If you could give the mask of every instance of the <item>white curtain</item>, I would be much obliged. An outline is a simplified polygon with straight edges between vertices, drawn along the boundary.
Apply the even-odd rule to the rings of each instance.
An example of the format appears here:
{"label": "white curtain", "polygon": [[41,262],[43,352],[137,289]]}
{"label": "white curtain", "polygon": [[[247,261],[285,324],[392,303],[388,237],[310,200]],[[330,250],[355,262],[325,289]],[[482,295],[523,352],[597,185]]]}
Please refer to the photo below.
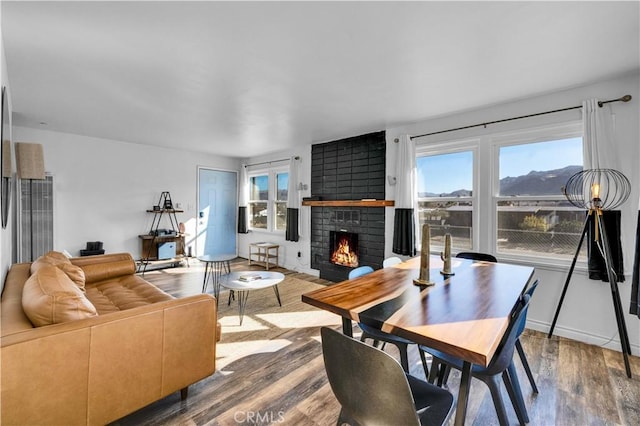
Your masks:
{"label": "white curtain", "polygon": [[398,147],[398,154],[396,160],[396,193],[395,208],[403,208],[414,209],[416,205],[417,190],[416,185],[416,151],[415,142],[411,139],[409,135],[403,135],[399,138]]}
{"label": "white curtain", "polygon": [[411,139],[409,135],[402,135],[397,144],[398,149],[396,160],[396,193],[394,219],[394,230],[392,251],[397,254],[408,256],[413,256],[416,252],[416,229],[418,229],[416,173],[415,142]]}
{"label": "white curtain", "polygon": [[599,108],[597,99],[584,100],[582,109],[583,117],[583,151],[584,169],[601,169],[605,168],[617,170],[617,148],[614,140],[613,123],[613,119],[609,105],[606,104]]}
{"label": "white curtain", "polygon": [[299,157],[291,157],[290,162],[288,181],[288,194],[287,203],[286,224],[285,241],[299,241],[299,217],[300,195],[298,186],[299,182]]}
{"label": "white curtain", "polygon": [[246,207],[248,203],[248,196],[249,198],[248,189],[248,182],[247,167],[244,163],[241,166],[239,181],[239,206]]}
{"label": "white curtain", "polygon": [[247,166],[243,163],[240,170],[239,185],[239,196],[238,219],[238,233],[248,233],[248,218],[247,207],[249,199],[248,188],[249,185],[248,181],[247,170]]}
{"label": "white curtain", "polygon": [[300,181],[299,178],[299,165],[300,161],[295,157],[291,157],[290,161],[288,181],[288,193],[287,208],[293,208],[298,209],[300,206],[300,192],[298,186]]}

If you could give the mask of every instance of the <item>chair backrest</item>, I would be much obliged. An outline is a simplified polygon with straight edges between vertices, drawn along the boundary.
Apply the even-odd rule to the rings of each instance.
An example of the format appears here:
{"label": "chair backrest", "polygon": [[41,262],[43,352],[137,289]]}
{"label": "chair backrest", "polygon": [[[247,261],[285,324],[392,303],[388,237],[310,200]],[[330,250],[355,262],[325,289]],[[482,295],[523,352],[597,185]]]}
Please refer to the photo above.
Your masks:
{"label": "chair backrest", "polygon": [[372,267],[370,266],[362,266],[354,269],[350,271],[348,277],[349,279],[353,279],[370,273],[374,271]]}
{"label": "chair backrest", "polygon": [[393,256],[385,259],[384,258],[383,264],[383,268],[385,268],[401,263],[402,261],[403,260],[398,257]]}
{"label": "chair backrest", "polygon": [[496,263],[498,262],[496,257],[492,255],[487,253],[471,252],[461,252],[456,255],[457,258],[461,258],[473,260],[478,261],[483,261]]}
{"label": "chair backrest", "polygon": [[332,390],[342,407],[343,414],[360,425],[392,425],[420,425],[410,387],[403,369],[397,361],[388,354],[376,348],[349,337],[329,328],[323,327],[321,331],[323,354],[326,373]]}
{"label": "chair backrest", "polygon": [[[523,332],[525,328],[526,322],[526,315],[525,315],[520,319],[520,323],[517,326],[517,336],[519,337]],[[533,284],[526,290],[525,294],[532,298],[533,294],[535,290],[538,285],[538,280],[535,280]]]}
{"label": "chair backrest", "polygon": [[518,332],[520,321],[526,318],[530,297],[527,293],[519,297],[519,299],[511,315],[510,322],[504,337],[497,351],[494,355],[487,369],[487,374],[497,374],[502,372],[507,368],[513,357],[516,342],[519,336]]}

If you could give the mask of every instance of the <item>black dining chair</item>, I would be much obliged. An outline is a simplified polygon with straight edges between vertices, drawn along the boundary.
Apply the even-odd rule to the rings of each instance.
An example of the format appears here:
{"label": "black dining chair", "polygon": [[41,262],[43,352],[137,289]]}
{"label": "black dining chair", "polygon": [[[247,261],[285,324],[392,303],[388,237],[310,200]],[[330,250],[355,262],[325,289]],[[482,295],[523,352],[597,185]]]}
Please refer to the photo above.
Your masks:
{"label": "black dining chair", "polygon": [[[519,421],[521,425],[528,423],[529,419],[514,365],[513,359],[520,323],[526,316],[530,299],[529,294],[523,294],[519,299],[510,318],[509,325],[500,346],[487,367],[479,365],[473,365],[471,369],[471,376],[482,381],[489,387],[500,425],[505,425],[509,424],[500,388],[499,378],[502,378]],[[431,372],[429,378],[429,382],[433,383],[437,377],[439,386],[443,383],[443,374],[446,366],[457,369],[461,371],[463,367],[463,361],[457,357],[429,348],[420,347],[433,355]]]}
{"label": "black dining chair", "polygon": [[[378,348],[379,342],[383,342],[381,349],[384,349],[384,344],[389,343],[397,347],[400,355],[400,362],[406,373],[409,373],[408,350],[408,345],[415,344],[415,342],[383,331],[378,328],[362,323],[358,323],[359,328],[362,330],[361,341],[364,342],[368,339],[373,340],[373,346]],[[353,279],[367,274],[373,272],[372,268],[368,266],[362,266],[352,270],[349,274],[349,279]],[[426,379],[428,376],[428,365],[424,352],[419,350],[420,355]]]}
{"label": "black dining chair", "polygon": [[[539,393],[536,383],[531,370],[521,342],[520,337],[524,330],[526,325],[526,315],[520,321],[518,325],[517,339],[515,343],[515,347],[534,393]],[[538,285],[538,279],[526,290],[525,294],[529,295],[531,299],[534,292]]]}
{"label": "black dining chair", "polygon": [[326,373],[332,390],[342,407],[336,425],[348,424],[353,425],[444,425],[451,415],[454,399],[450,392],[407,374],[394,358],[383,351],[354,339],[327,327],[322,327],[321,332],[323,355]]}
{"label": "black dining chair", "polygon": [[[538,389],[525,353],[519,337],[524,330],[526,322],[526,317],[519,326],[518,339],[516,342],[516,348],[517,352],[534,393],[539,393]],[[456,255],[457,258],[463,258],[478,261],[483,261],[497,263],[496,257],[488,253],[474,252],[461,252]],[[527,290],[527,293],[531,298],[538,284],[537,279]],[[448,377],[448,370],[444,375]]]}
{"label": "black dining chair", "polygon": [[457,258],[461,258],[468,259],[476,261],[484,261],[488,262],[497,263],[498,262],[496,257],[492,255],[487,253],[475,252],[461,252],[456,255]]}

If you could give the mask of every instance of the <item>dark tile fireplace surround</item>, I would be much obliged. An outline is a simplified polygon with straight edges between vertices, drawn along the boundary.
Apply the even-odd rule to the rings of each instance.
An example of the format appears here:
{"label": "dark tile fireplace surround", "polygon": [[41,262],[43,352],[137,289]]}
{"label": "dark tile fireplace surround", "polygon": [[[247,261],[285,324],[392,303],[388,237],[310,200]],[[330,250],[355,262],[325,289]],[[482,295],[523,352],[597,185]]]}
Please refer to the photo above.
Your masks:
{"label": "dark tile fireplace surround", "polygon": [[[385,132],[373,133],[312,146],[311,183],[311,195],[325,201],[374,199],[385,200],[385,169],[386,151]],[[381,268],[384,256],[385,212],[384,207],[343,207],[313,206],[311,210],[311,267],[320,271],[321,278],[336,282],[348,279],[348,273],[354,268],[331,263],[331,232],[349,232],[358,234],[357,242],[358,266],[370,265],[375,269]]]}

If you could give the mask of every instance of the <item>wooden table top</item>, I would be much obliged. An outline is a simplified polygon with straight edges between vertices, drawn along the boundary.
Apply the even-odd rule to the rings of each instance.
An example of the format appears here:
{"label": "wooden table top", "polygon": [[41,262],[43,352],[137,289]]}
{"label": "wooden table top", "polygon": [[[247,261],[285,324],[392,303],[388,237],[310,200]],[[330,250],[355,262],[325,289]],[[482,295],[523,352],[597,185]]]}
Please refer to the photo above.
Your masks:
{"label": "wooden table top", "polygon": [[370,274],[333,285],[302,295],[302,301],[354,321],[376,326],[387,332],[392,333],[476,364],[487,366],[496,350],[507,328],[510,314],[518,298],[522,294],[533,275],[534,267],[500,263],[474,262],[464,259],[452,258],[452,271],[456,274],[446,278],[438,272],[442,269],[442,262],[439,257],[431,256],[430,278],[437,284],[429,287],[419,287],[413,284],[413,280],[419,277],[420,258],[416,257],[392,267],[377,270]]}

